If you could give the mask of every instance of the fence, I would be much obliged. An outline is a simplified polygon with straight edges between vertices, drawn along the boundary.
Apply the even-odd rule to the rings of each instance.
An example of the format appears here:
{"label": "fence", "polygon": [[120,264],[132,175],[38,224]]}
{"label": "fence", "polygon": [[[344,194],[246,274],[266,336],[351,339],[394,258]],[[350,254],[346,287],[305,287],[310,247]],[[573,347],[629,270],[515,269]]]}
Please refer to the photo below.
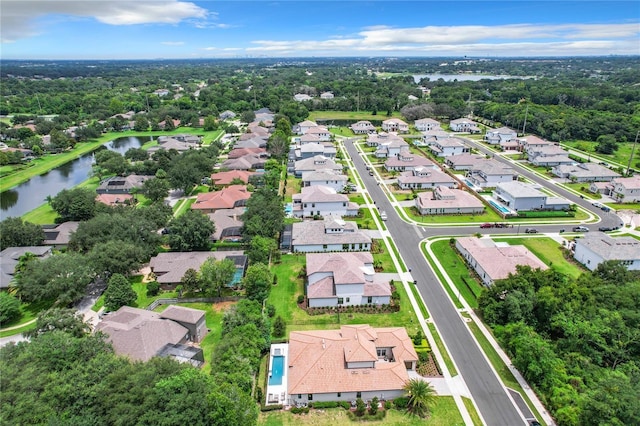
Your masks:
{"label": "fence", "polygon": [[237,301],[242,298],[238,296],[228,296],[226,297],[220,297],[198,298],[163,298],[157,299],[145,308],[147,310],[153,311],[160,305],[167,304],[190,303],[212,303],[229,302],[233,302]]}

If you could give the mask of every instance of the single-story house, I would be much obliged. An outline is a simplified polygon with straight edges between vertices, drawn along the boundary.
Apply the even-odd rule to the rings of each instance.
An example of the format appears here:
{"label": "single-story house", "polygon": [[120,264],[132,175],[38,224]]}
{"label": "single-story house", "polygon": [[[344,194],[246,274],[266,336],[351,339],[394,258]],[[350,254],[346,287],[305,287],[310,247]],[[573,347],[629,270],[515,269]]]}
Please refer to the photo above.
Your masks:
{"label": "single-story house", "polygon": [[275,117],[275,113],[269,110],[271,109],[268,108],[261,108],[261,109],[254,111],[256,118],[254,119],[260,122],[273,122],[273,121]]}
{"label": "single-story house", "polygon": [[18,264],[21,257],[27,253],[31,253],[38,258],[43,259],[51,256],[53,246],[26,246],[24,247],[10,247],[6,248],[0,252],[0,289],[5,289],[9,288],[10,284],[14,277],[15,269]]}
{"label": "single-story house", "polygon": [[536,166],[554,166],[566,164],[567,165],[571,165],[575,163],[575,161],[569,158],[568,152],[556,145],[546,145],[548,146],[536,147],[531,147],[527,149],[528,161]]}
{"label": "single-story house", "polygon": [[263,169],[266,163],[267,159],[263,154],[248,154],[241,157],[234,159],[228,159],[223,162],[221,166],[222,168],[230,170],[250,170]]}
{"label": "single-story house", "polygon": [[486,286],[489,286],[497,280],[506,278],[511,274],[516,273],[516,267],[519,265],[529,266],[535,269],[545,270],[549,268],[530,251],[525,246],[519,245],[509,245],[497,244],[492,240],[487,238],[467,237],[456,238],[455,246],[467,263],[475,271]]}
{"label": "single-story house", "polygon": [[373,264],[373,257],[370,252],[353,252],[349,253],[306,253],[306,271],[307,275],[306,292],[309,307],[343,306],[348,305],[381,305],[390,303],[391,289],[387,279],[376,279]]}
{"label": "single-story house", "polygon": [[470,152],[470,148],[465,145],[460,139],[455,138],[451,137],[453,138],[438,139],[429,144],[429,147],[434,154],[439,157],[446,157]]}
{"label": "single-story house", "polygon": [[312,186],[321,185],[333,188],[336,192],[341,192],[344,188],[348,180],[348,176],[333,170],[324,169],[326,170],[310,171],[302,173],[302,179],[301,184],[302,188]]}
{"label": "single-story house", "polygon": [[514,140],[517,138],[517,132],[510,128],[506,127],[502,127],[494,130],[488,130],[485,135],[484,138],[486,142],[492,145],[499,145],[503,142]]}
{"label": "single-story house", "polygon": [[266,158],[269,156],[267,152],[266,148],[255,147],[257,148],[234,148],[228,153],[227,158],[230,159],[235,159],[240,158],[244,156],[253,154],[258,155],[264,158]]}
{"label": "single-story house", "polygon": [[209,219],[215,224],[215,230],[211,238],[213,241],[236,240],[240,240],[242,236],[241,231],[243,224],[243,222],[240,217],[244,212],[244,206],[231,209],[221,209],[208,214]]}
{"label": "single-story house", "polygon": [[217,210],[222,209],[229,209],[246,205],[246,201],[251,197],[252,193],[248,191],[246,186],[242,185],[232,185],[217,191],[198,194],[195,202],[191,205],[191,209],[200,211],[204,213],[212,213]]}
{"label": "single-story house", "polygon": [[232,119],[236,117],[236,115],[233,111],[227,110],[226,110],[219,114],[219,118],[222,120]]}
{"label": "single-story house", "polygon": [[411,171],[420,168],[427,168],[440,169],[433,161],[421,156],[412,154],[408,152],[403,152],[397,157],[391,157],[386,160],[384,164],[385,169],[389,171]]}
{"label": "single-story house", "polygon": [[373,328],[368,325],[360,325],[344,325],[338,330],[292,331],[289,338],[288,356],[286,362],[288,403],[292,405],[314,401],[352,401],[358,398],[369,400],[375,397],[381,400],[388,400],[405,395],[404,387],[409,378],[410,371],[415,373],[418,357],[411,340],[404,327]]}
{"label": "single-story house", "polygon": [[540,138],[534,135],[530,135],[525,137],[517,139],[520,147],[519,150],[527,153],[530,149],[534,149],[554,145],[553,143]]}
{"label": "single-story house", "polygon": [[512,181],[508,182],[501,182],[497,184],[493,192],[492,197],[512,210],[519,211],[542,210],[567,210],[570,206],[569,200],[561,197],[552,197],[541,191],[533,185],[517,181]]}
{"label": "single-story house", "polygon": [[569,165],[558,165],[552,168],[552,173],[557,177],[569,179],[576,182],[588,182],[601,181],[608,182],[620,177],[622,176],[607,167],[596,163],[591,162],[587,163],[576,163]]}
{"label": "single-story house", "polygon": [[464,133],[480,133],[480,129],[477,123],[471,120],[464,118],[459,119],[451,120],[449,126],[453,132]]}
{"label": "single-story house", "polygon": [[348,196],[343,194],[337,193],[335,189],[331,187],[320,185],[301,187],[301,194],[293,194],[293,216],[298,218],[307,217],[332,215],[343,216],[357,216],[359,207],[356,203],[350,202]]}
{"label": "single-story house", "polygon": [[418,167],[412,170],[401,172],[397,180],[398,186],[402,189],[435,189],[436,187],[443,186],[450,188],[456,188],[459,182],[438,168],[428,167]]}
{"label": "single-story house", "polygon": [[47,225],[43,226],[45,237],[43,244],[48,246],[52,246],[56,248],[66,247],[69,243],[71,236],[78,228],[80,222],[74,221],[68,221],[58,225],[50,226]]}
{"label": "single-story house", "polygon": [[129,194],[109,194],[106,193],[102,194],[98,194],[96,197],[96,201],[106,205],[112,206],[125,205],[131,204],[133,201],[133,195]]}
{"label": "single-story house", "polygon": [[324,217],[323,220],[316,220],[293,223],[292,227],[291,242],[292,252],[306,252],[367,251],[371,250],[371,238],[366,234],[358,229],[357,223],[345,221],[338,217],[329,215]]}
{"label": "single-story house", "polygon": [[333,170],[342,174],[343,166],[337,163],[331,159],[323,156],[318,155],[314,157],[301,160],[295,162],[294,166],[295,176],[300,178],[304,172],[324,170]]}
{"label": "single-story house", "polygon": [[467,153],[458,154],[446,157],[445,160],[445,164],[452,169],[457,171],[464,170],[469,170],[473,166],[485,160],[486,160],[486,156]]}
{"label": "single-story house", "polygon": [[211,184],[218,186],[229,186],[235,180],[239,180],[246,184],[249,182],[250,177],[257,173],[243,170],[229,170],[231,171],[218,172],[211,175]]}
{"label": "single-story house", "polygon": [[247,258],[242,251],[210,251],[206,252],[170,252],[160,253],[149,261],[151,270],[156,277],[156,281],[165,289],[171,289],[180,283],[185,273],[189,268],[198,271],[202,265],[207,259],[212,258],[219,260],[229,259],[233,261],[238,271],[244,272],[247,262]]}
{"label": "single-story house", "polygon": [[332,99],[334,98],[334,94],[331,92],[324,92],[320,94],[320,98],[323,99]]}
{"label": "single-story house", "polygon": [[619,261],[629,270],[640,270],[640,242],[632,237],[613,237],[602,232],[591,232],[586,234],[581,238],[575,240],[574,258],[581,263],[591,271],[595,270],[600,263],[610,260],[615,260]]}
{"label": "single-story house", "polygon": [[298,102],[307,101],[314,99],[310,96],[306,94],[295,94],[294,96],[294,100]]}
{"label": "single-story house", "polygon": [[179,152],[184,152],[189,150],[199,148],[201,141],[199,137],[191,135],[176,135],[174,136],[161,136],[157,138],[158,145],[153,146],[148,149],[149,155],[151,155],[155,152],[161,150],[169,150],[173,149]]}
{"label": "single-story house", "polygon": [[266,149],[267,144],[268,136],[262,136],[250,133],[245,133],[238,138],[233,147],[234,149],[251,148],[249,149],[261,148]]}
{"label": "single-story house", "polygon": [[370,121],[358,121],[350,126],[351,130],[356,134],[368,134],[375,133],[376,129]]}
{"label": "single-story house", "polygon": [[[199,367],[205,362],[201,349],[188,342],[199,342],[207,331],[204,321],[204,311],[174,306],[167,309],[169,316],[165,318],[164,314],[123,305],[119,310],[104,317],[96,326],[96,330],[106,334],[107,338],[114,348],[116,354],[126,356],[135,361],[147,361],[156,356],[172,356],[182,362],[187,362]],[[179,322],[171,317],[180,318]]]}
{"label": "single-story house", "polygon": [[391,118],[383,121],[381,126],[383,131],[389,132],[408,133],[409,131],[409,125],[405,122],[399,119],[395,118]]}
{"label": "single-story house", "polygon": [[111,177],[102,181],[96,190],[97,194],[131,194],[133,189],[141,189],[145,181],[156,178],[153,176],[135,175],[133,174],[124,177],[118,176]]}
{"label": "single-story house", "polygon": [[418,131],[423,132],[429,131],[431,130],[440,129],[441,131],[441,125],[439,121],[429,118],[425,118],[421,119],[415,120],[414,125]]}
{"label": "single-story house", "polygon": [[443,186],[439,186],[432,192],[424,192],[419,194],[415,201],[415,205],[418,211],[422,215],[459,214],[479,214],[484,212],[485,206],[478,198],[466,191],[458,189],[454,189]]}
{"label": "single-story house", "polygon": [[310,129],[319,125],[315,122],[310,120],[306,120],[304,121],[299,123],[294,126],[293,127],[294,134],[295,133],[299,135],[303,135],[307,133],[309,129]]}
{"label": "single-story house", "polygon": [[483,188],[492,188],[503,182],[509,182],[517,180],[518,175],[514,168],[508,165],[493,159],[484,159],[470,167],[465,177],[474,185]]}

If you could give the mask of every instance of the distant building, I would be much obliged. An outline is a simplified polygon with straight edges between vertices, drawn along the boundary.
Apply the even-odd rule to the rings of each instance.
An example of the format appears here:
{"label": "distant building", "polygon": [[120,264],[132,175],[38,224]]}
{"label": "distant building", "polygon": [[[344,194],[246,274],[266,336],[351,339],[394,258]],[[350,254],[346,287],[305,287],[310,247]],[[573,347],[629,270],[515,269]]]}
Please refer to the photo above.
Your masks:
{"label": "distant building", "polygon": [[558,177],[569,179],[576,182],[592,182],[601,181],[608,182],[621,177],[621,175],[602,165],[595,163],[576,163],[569,165],[564,165],[566,164],[556,166],[552,169],[552,173]]}
{"label": "distant building", "polygon": [[375,133],[376,129],[371,122],[367,121],[358,121],[350,126],[351,130],[356,134],[366,134]]}
{"label": "distant building", "polygon": [[21,257],[27,253],[31,253],[36,257],[42,259],[49,257],[52,253],[52,246],[26,246],[24,247],[10,247],[6,248],[0,252],[0,289],[7,289],[14,278],[15,269],[18,264]]}
{"label": "distant building", "polygon": [[326,100],[335,98],[334,97],[334,94],[331,92],[322,92],[320,96],[321,99],[326,99]]}
{"label": "distant building", "polygon": [[414,125],[418,131],[423,132],[439,129],[442,131],[440,122],[436,120],[429,118],[422,118],[424,119],[415,120]]}
{"label": "distant building", "polygon": [[499,145],[503,142],[506,142],[514,140],[517,138],[517,132],[514,130],[507,127],[503,127],[493,130],[488,130],[485,135],[484,138],[486,142],[492,145]]}
{"label": "distant building", "polygon": [[462,133],[480,133],[480,129],[477,124],[477,123],[471,120],[464,118],[459,118],[461,119],[451,120],[449,124],[450,127],[453,132]]}
{"label": "distant building", "polygon": [[124,177],[120,176],[115,176],[102,181],[96,190],[97,194],[130,194],[134,191],[142,188],[145,181],[156,178],[155,176],[133,175],[129,175]]}
{"label": "distant building", "polygon": [[294,100],[298,102],[307,101],[314,99],[310,96],[306,94],[295,94],[294,96]]}

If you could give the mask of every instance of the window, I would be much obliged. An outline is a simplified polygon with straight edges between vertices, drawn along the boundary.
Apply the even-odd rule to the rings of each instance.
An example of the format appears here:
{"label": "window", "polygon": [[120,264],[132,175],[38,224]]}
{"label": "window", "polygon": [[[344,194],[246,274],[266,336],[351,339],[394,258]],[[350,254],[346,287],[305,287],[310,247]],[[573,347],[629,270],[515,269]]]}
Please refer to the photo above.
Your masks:
{"label": "window", "polygon": [[327,249],[328,248],[327,244],[324,244],[323,247],[323,249]]}
{"label": "window", "polygon": [[344,299],[342,298],[338,298],[338,302],[337,300],[338,305],[340,305],[344,303]]}
{"label": "window", "polygon": [[341,392],[338,392],[337,395],[338,398],[342,397],[341,396]]}
{"label": "window", "polygon": [[367,302],[368,304],[372,304],[373,299],[372,296],[368,296]]}
{"label": "window", "polygon": [[298,394],[297,398],[300,399],[302,398],[302,395],[300,394]]}
{"label": "window", "polygon": [[386,350],[384,349],[377,349],[377,356],[380,357],[385,356],[386,354]]}
{"label": "window", "polygon": [[361,398],[362,396],[360,391],[358,391],[356,395],[357,398]]}
{"label": "window", "polygon": [[349,303],[350,302],[350,298],[348,296],[346,299],[346,303]]}
{"label": "window", "polygon": [[343,244],[342,247],[343,250],[348,250],[349,248],[349,244]]}
{"label": "window", "polygon": [[313,400],[313,394],[309,393],[308,396],[308,400],[311,401]]}

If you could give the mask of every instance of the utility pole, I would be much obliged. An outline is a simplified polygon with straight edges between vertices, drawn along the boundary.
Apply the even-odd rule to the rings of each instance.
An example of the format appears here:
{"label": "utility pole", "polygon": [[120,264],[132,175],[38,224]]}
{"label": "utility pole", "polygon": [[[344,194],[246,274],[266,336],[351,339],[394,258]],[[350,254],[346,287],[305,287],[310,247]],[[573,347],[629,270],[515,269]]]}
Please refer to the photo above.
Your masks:
{"label": "utility pole", "polygon": [[525,116],[523,125],[522,134],[524,137],[525,133],[527,120],[528,114],[528,106],[529,104],[527,103],[525,112]]}
{"label": "utility pole", "polygon": [[629,176],[630,174],[630,170],[631,162],[632,162],[636,146],[640,132],[640,129],[639,129],[636,134],[636,135],[628,163],[627,167],[627,171],[626,175]]}

